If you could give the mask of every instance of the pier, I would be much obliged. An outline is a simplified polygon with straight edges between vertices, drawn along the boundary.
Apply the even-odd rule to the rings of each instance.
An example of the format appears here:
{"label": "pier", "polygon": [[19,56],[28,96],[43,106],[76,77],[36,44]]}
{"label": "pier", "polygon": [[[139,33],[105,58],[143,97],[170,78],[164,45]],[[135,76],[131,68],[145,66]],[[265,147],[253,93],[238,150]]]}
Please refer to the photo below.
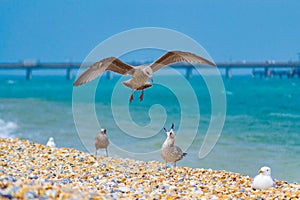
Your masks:
{"label": "pier", "polygon": [[[225,69],[225,78],[232,78],[232,71],[238,69],[252,69],[252,77],[256,77],[265,78],[265,77],[270,78],[278,76],[280,78],[284,77],[291,78],[296,77],[300,78],[300,62],[220,62],[216,64],[219,69]],[[66,78],[70,80],[73,74],[73,70],[77,70],[81,67],[81,63],[51,63],[29,62],[24,62],[17,63],[0,63],[0,69],[9,70],[17,69],[26,71],[26,79],[31,81],[33,70],[50,69],[61,69],[66,70]],[[190,64],[185,64],[181,63],[170,66],[172,67],[180,69],[186,69],[186,78],[192,78],[194,66]],[[111,79],[112,75],[111,71],[106,73],[107,78]],[[91,66],[87,64],[83,67]],[[143,64],[142,62],[137,64]],[[135,65],[138,63],[134,63]]]}
{"label": "pier", "polygon": [[72,73],[73,75],[72,70],[79,69],[81,65],[81,63],[48,63],[30,62],[24,62],[20,63],[0,63],[0,71],[1,69],[6,70],[25,70],[26,72],[26,78],[27,80],[31,80],[32,78],[32,74],[33,70],[53,69],[62,69],[66,70],[66,78],[70,80],[73,78]]}
{"label": "pier", "polygon": [[284,75],[288,78],[292,78],[296,76],[300,77],[300,62],[277,62],[271,61],[273,62],[239,62],[217,63],[218,68],[224,68],[225,70],[225,75],[228,79],[232,77],[232,70],[237,69],[252,69],[252,76],[253,78],[259,76],[257,77],[263,78],[263,77],[267,78],[271,78],[277,76],[281,79]]}

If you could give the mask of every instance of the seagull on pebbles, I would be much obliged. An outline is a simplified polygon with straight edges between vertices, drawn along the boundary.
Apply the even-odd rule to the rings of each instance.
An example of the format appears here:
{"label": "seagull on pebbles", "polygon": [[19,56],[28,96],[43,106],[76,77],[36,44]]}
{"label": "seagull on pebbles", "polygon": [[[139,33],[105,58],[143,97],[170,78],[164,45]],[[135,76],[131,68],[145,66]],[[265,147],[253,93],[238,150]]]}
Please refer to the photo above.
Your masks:
{"label": "seagull on pebbles", "polygon": [[54,141],[54,138],[52,137],[50,137],[46,145],[47,146],[54,148],[56,147],[56,145]]}
{"label": "seagull on pebbles", "polygon": [[173,131],[174,127],[174,124],[172,124],[170,131],[166,131],[168,130],[165,128],[164,129],[167,135],[167,139],[165,141],[162,146],[161,152],[161,156],[166,162],[166,169],[167,167],[167,163],[170,162],[174,162],[174,167],[176,167],[176,162],[182,159],[188,153],[183,153],[183,152],[178,146],[174,145],[175,139],[175,135]]}
{"label": "seagull on pebbles", "polygon": [[93,80],[100,75],[106,71],[112,71],[118,73],[122,75],[132,75],[131,79],[123,82],[124,85],[132,90],[129,100],[132,103],[134,91],[139,90],[141,91],[140,97],[139,97],[142,102],[144,94],[144,89],[150,88],[153,85],[148,81],[148,77],[153,83],[153,73],[166,66],[179,62],[195,62],[206,65],[215,66],[214,63],[206,59],[195,54],[189,52],[175,51],[169,51],[162,56],[151,64],[149,65],[143,65],[135,67],[132,66],[123,62],[117,58],[111,57],[105,58],[93,64],[77,78],[73,85],[78,86],[84,84]]}
{"label": "seagull on pebbles", "polygon": [[268,167],[264,166],[259,170],[259,174],[256,176],[255,177],[251,186],[255,189],[266,189],[270,187],[274,187],[275,185],[275,183],[271,176],[271,169]]}
{"label": "seagull on pebbles", "polygon": [[107,149],[106,150],[106,155],[108,158],[108,152],[107,148],[109,144],[109,141],[106,133],[106,129],[101,129],[101,130],[97,136],[95,137],[94,144],[96,149],[96,153],[94,154],[98,155],[97,154],[98,149],[103,148]]}

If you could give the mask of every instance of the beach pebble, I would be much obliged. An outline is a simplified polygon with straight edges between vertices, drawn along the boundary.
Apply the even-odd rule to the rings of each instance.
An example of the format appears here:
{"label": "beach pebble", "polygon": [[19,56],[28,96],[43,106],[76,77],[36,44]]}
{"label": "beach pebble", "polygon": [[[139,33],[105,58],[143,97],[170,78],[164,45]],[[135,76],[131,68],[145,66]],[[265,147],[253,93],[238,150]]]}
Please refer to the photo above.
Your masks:
{"label": "beach pebble", "polygon": [[290,184],[285,181],[276,180],[276,187],[272,187],[264,190],[254,190],[251,186],[253,180],[251,177],[231,172],[221,171],[210,169],[194,169],[186,167],[169,168],[165,170],[165,164],[161,162],[153,161],[144,162],[135,160],[106,157],[95,157],[94,155],[76,150],[71,148],[56,148],[56,149],[32,142],[15,138],[6,139],[0,138],[0,198],[15,199],[250,199],[300,199],[300,185],[297,183]]}

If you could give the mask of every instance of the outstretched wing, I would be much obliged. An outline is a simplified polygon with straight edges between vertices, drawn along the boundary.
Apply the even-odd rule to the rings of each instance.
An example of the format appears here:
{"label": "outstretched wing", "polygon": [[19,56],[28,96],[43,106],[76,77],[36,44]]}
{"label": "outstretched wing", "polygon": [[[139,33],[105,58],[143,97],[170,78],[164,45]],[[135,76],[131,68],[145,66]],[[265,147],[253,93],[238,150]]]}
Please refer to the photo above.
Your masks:
{"label": "outstretched wing", "polygon": [[74,82],[73,86],[78,86],[86,83],[93,80],[105,71],[109,70],[123,75],[129,75],[133,73],[134,68],[131,66],[114,57],[110,57],[103,59],[95,63],[91,66],[84,72],[80,75],[78,79]]}
{"label": "outstretched wing", "polygon": [[179,62],[197,62],[203,64],[214,66],[216,66],[214,63],[206,59],[195,54],[189,52],[175,51],[169,51],[158,59],[153,63],[149,66],[152,68],[153,72],[157,71],[162,68],[171,64]]}

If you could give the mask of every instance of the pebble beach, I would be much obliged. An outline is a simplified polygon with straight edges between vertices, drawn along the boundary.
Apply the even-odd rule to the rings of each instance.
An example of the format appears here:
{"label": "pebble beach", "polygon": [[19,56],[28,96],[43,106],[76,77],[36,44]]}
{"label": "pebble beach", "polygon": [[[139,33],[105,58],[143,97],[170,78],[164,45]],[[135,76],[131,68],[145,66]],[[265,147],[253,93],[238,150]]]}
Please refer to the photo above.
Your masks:
{"label": "pebble beach", "polygon": [[70,148],[51,148],[37,143],[15,138],[0,138],[0,199],[53,199],[277,199],[300,199],[300,184],[275,179],[276,187],[265,190],[255,190],[251,188],[252,178],[246,175],[231,172],[206,169],[182,167],[170,168],[165,169],[165,163],[156,161],[150,161],[146,162],[127,159],[97,156]]}

